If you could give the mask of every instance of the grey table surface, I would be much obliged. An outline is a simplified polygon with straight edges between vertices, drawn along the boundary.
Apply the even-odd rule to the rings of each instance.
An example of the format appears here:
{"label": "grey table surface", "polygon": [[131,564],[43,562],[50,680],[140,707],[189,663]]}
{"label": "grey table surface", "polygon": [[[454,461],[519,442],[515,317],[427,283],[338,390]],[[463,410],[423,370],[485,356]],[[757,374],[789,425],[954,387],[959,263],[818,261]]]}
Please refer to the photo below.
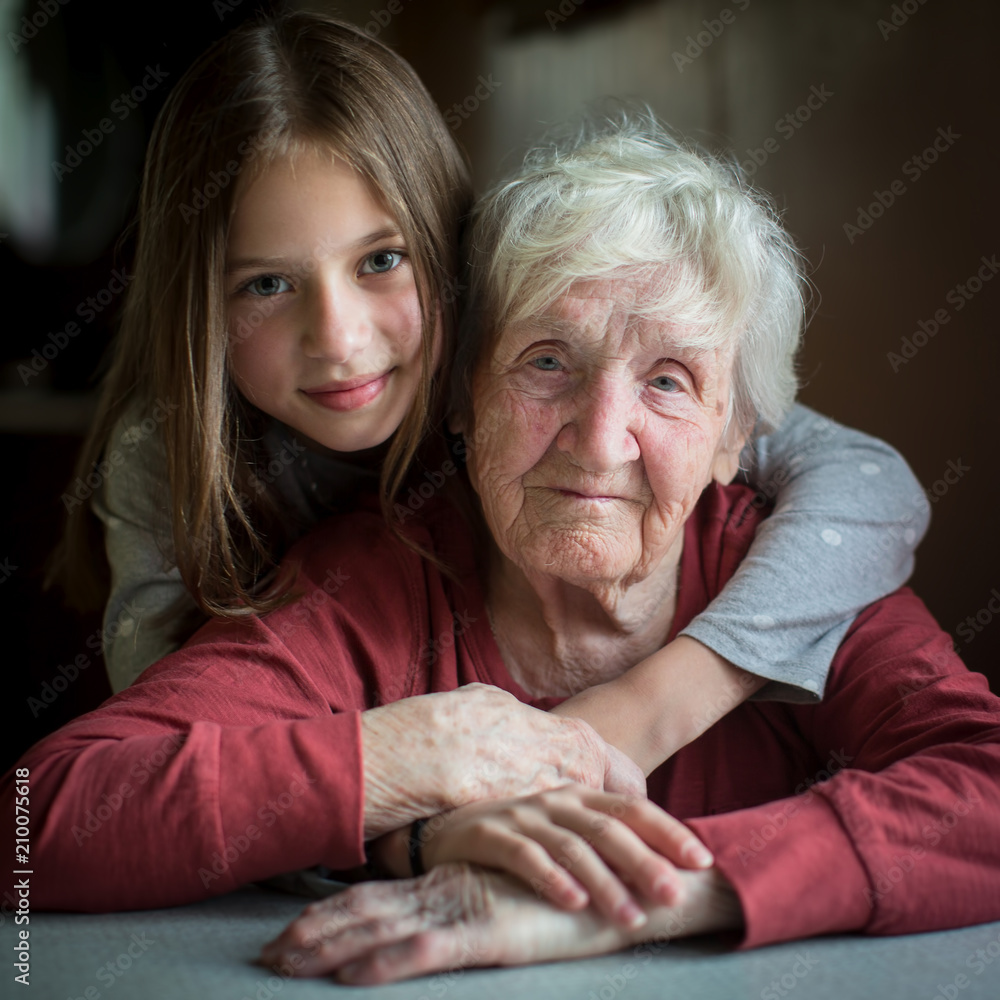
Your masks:
{"label": "grey table surface", "polygon": [[37,913],[30,914],[31,985],[17,984],[11,959],[16,929],[8,916],[2,925],[3,961],[0,997],[24,997],[39,1000],[172,1000],[179,997],[218,1000],[303,1000],[358,995],[371,999],[428,1000],[445,997],[449,1000],[533,997],[602,1000],[773,998],[912,1000],[1000,999],[1000,922],[944,932],[887,938],[839,937],[815,939],[738,953],[717,939],[668,942],[656,954],[623,952],[587,960],[502,969],[462,969],[382,987],[342,987],[329,980],[290,980],[253,964],[261,944],[275,935],[308,901],[252,886],[220,898],[173,909],[96,915]]}

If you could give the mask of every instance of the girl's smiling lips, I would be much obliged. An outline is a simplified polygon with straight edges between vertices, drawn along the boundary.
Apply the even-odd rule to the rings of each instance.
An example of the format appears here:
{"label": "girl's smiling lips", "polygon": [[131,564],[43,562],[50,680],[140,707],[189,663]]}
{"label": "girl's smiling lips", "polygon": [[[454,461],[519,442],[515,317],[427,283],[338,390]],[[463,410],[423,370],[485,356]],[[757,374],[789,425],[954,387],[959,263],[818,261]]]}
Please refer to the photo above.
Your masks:
{"label": "girl's smiling lips", "polygon": [[349,411],[361,408],[379,396],[384,389],[392,373],[392,369],[379,375],[362,375],[351,379],[331,382],[312,388],[300,390],[314,402],[328,409],[340,411]]}

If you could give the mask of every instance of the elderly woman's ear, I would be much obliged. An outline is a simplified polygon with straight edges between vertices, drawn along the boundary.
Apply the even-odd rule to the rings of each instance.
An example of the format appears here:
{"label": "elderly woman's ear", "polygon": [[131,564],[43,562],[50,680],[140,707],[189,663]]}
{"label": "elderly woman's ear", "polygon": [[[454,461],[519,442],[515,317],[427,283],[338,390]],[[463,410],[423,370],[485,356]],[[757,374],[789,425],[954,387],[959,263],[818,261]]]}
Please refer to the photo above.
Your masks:
{"label": "elderly woman's ear", "polygon": [[749,432],[733,427],[725,433],[720,441],[712,466],[712,479],[722,485],[726,485],[732,482],[740,468],[740,456],[750,437]]}

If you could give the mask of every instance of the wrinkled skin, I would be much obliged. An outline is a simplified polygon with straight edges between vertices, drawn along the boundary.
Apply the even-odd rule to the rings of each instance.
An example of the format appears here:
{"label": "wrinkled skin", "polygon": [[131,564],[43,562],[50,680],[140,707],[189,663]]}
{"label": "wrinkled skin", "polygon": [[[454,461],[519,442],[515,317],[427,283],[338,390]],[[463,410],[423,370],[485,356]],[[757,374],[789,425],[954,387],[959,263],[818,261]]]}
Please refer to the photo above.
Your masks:
{"label": "wrinkled skin", "polygon": [[500,333],[492,357],[478,365],[472,384],[472,419],[462,428],[470,438],[469,474],[497,551],[490,564],[488,586],[500,648],[510,673],[533,695],[569,695],[614,678],[663,645],[674,615],[676,573],[683,544],[683,526],[709,481],[728,482],[736,472],[743,437],[728,426],[732,356],[728,347],[691,347],[691,332],[647,311],[657,287],[652,278],[620,277],[576,282],[542,314],[512,324]]}
{"label": "wrinkled skin", "polygon": [[364,712],[361,717],[365,782],[365,839],[371,839],[421,818],[471,802],[530,794],[570,783],[645,797],[645,779],[640,768],[617,749],[609,745],[585,722],[544,712],[521,703],[511,694],[486,684],[469,684],[457,690],[407,699]]}
{"label": "wrinkled skin", "polygon": [[654,575],[674,548],[681,527],[711,478],[728,481],[734,474],[742,441],[724,441],[732,357],[724,350],[685,347],[685,332],[664,319],[637,315],[656,288],[646,280],[618,278],[577,282],[542,315],[511,325],[500,334],[493,358],[477,372],[473,385],[476,442],[468,468],[492,535],[501,552],[529,576],[543,574],[611,599],[623,600],[632,588]]}
{"label": "wrinkled skin", "polygon": [[575,912],[557,910],[505,876],[466,865],[447,864],[418,879],[361,884],[310,906],[262,951],[260,962],[284,975],[311,976],[335,974],[342,983],[378,984],[439,971],[478,966],[515,965],[604,954],[643,941],[664,940],[739,926],[742,917],[735,895],[714,872],[685,872],[684,899],[674,907],[649,907],[647,924],[639,931],[628,931],[599,916],[593,909]]}

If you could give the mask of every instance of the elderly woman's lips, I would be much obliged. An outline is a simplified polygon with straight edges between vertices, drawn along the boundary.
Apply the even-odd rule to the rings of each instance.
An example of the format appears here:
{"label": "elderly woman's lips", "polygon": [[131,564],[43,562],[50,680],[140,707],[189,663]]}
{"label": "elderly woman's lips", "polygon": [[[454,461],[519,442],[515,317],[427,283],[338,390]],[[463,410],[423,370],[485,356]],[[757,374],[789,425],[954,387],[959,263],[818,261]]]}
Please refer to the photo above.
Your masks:
{"label": "elderly woman's lips", "polygon": [[584,501],[604,502],[625,499],[617,495],[607,494],[587,493],[561,488],[556,488],[556,492],[567,497]]}

